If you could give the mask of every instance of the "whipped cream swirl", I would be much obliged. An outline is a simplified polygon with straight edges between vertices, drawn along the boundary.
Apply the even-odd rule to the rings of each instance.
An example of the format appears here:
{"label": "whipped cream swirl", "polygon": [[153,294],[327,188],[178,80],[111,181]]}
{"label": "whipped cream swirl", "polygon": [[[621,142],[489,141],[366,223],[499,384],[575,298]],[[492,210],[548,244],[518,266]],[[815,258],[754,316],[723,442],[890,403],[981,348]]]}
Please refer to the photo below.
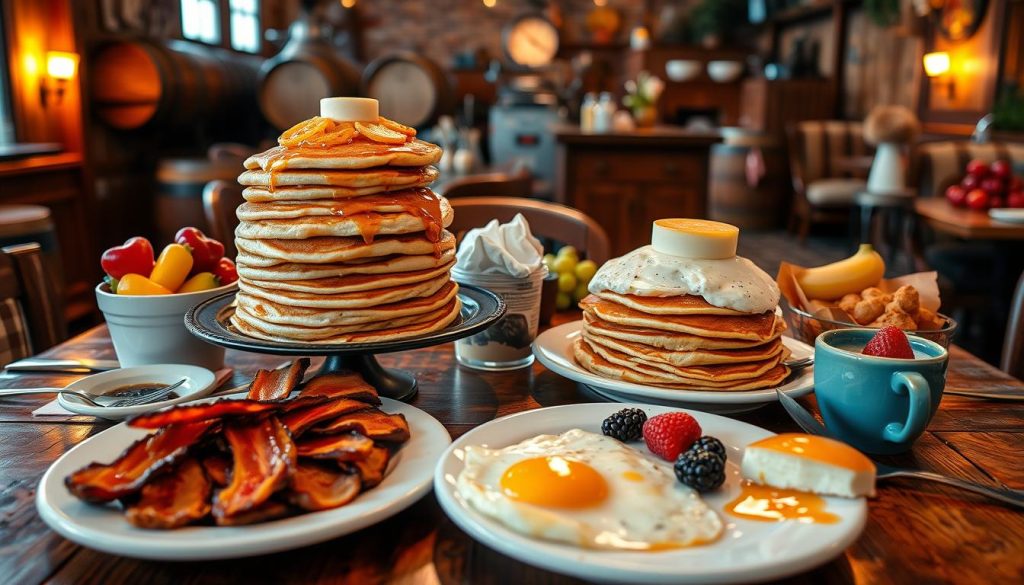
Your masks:
{"label": "whipped cream swirl", "polygon": [[715,260],[689,258],[662,253],[647,245],[609,261],[600,268],[588,286],[589,292],[596,294],[605,291],[642,296],[661,297],[692,295],[703,297],[709,304],[746,313],[761,313],[776,309],[780,298],[780,290],[772,278],[748,259],[737,256],[731,258]]}

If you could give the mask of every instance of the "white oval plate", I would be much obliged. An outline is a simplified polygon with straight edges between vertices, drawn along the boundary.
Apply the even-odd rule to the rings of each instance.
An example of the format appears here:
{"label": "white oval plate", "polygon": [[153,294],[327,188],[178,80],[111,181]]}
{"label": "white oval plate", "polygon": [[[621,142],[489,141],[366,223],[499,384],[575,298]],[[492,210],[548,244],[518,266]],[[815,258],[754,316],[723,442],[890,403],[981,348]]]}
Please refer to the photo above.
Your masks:
{"label": "white oval plate", "polygon": [[177,398],[136,406],[115,408],[107,407],[97,407],[77,401],[74,397],[58,394],[58,404],[66,410],[79,414],[114,420],[118,420],[180,403],[199,399],[211,393],[217,376],[211,371],[202,367],[180,364],[161,364],[142,366],[128,367],[95,374],[82,378],[71,384],[65,389],[101,396],[96,401],[101,404],[112,403],[118,399],[112,398],[103,398],[103,394],[127,385],[153,382],[160,384],[173,384],[186,377],[186,382],[173,391]]}
{"label": "white oval plate", "polygon": [[995,220],[1010,223],[1024,223],[1024,209],[1016,208],[994,208],[987,211],[990,217]]}
{"label": "white oval plate", "polygon": [[410,426],[411,438],[393,458],[388,473],[381,484],[361,494],[350,504],[337,509],[308,513],[269,522],[236,527],[195,526],[169,530],[148,530],[135,527],[126,521],[118,507],[89,505],[72,496],[64,486],[64,478],[75,470],[94,461],[112,461],[129,445],[146,433],[122,423],[105,431],[75,447],[51,465],[40,482],[36,498],[39,515],[56,532],[80,545],[115,555],[152,560],[202,560],[236,558],[276,552],[306,546],[353,532],[383,520],[407,508],[430,490],[432,473],[436,462],[451,440],[445,428],[435,419],[420,409],[382,397],[382,411],[404,414]]}
{"label": "white oval plate", "polygon": [[[718,490],[704,495],[705,501],[720,514],[726,529],[721,538],[712,544],[662,552],[619,552],[591,550],[534,539],[511,530],[469,506],[456,491],[455,480],[463,468],[463,449],[469,445],[485,445],[492,448],[501,448],[541,434],[557,434],[573,428],[599,433],[601,420],[624,407],[620,404],[596,403],[569,405],[538,409],[504,417],[485,424],[463,435],[449,447],[438,464],[434,476],[435,493],[443,509],[458,526],[483,544],[527,564],[587,580],[623,583],[734,583],[776,579],[809,570],[838,556],[857,538],[865,526],[867,511],[866,499],[825,498],[828,510],[841,517],[837,524],[807,524],[794,521],[762,522],[740,519],[724,513],[724,506],[740,493],[739,463],[745,445],[774,433],[743,422],[697,411],[691,411],[706,434],[717,437],[726,445],[728,456],[726,483]],[[649,405],[626,405],[641,408],[651,416],[680,409]],[[646,453],[643,441],[629,444]]]}
{"label": "white oval plate", "polygon": [[[581,335],[582,321],[577,321],[549,329],[538,336],[532,346],[534,354],[543,365],[556,373],[593,388],[602,396],[617,400],[632,400],[649,401],[653,403],[697,409],[735,412],[751,409],[778,400],[775,387],[767,389],[740,391],[689,390],[664,388],[610,379],[591,373],[576,362],[572,349],[573,341]],[[778,389],[794,397],[805,395],[813,390],[813,367],[806,367]],[[814,355],[813,347],[792,338],[783,336],[783,342],[792,352],[792,360]],[[747,404],[748,408],[736,407]]]}

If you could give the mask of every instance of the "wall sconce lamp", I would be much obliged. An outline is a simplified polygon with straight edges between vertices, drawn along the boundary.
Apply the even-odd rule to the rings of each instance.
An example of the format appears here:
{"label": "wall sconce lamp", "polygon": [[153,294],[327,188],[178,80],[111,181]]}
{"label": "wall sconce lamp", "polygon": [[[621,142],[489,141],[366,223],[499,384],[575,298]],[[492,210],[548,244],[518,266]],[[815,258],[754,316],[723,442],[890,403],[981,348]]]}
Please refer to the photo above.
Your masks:
{"label": "wall sconce lamp", "polygon": [[79,58],[77,54],[68,52],[50,51],[46,55],[46,75],[40,84],[40,98],[43,106],[47,106],[52,101],[57,104],[62,101],[69,80],[73,79],[77,69]]}
{"label": "wall sconce lamp", "polygon": [[943,51],[927,53],[923,56],[923,64],[925,72],[934,85],[945,85],[948,98],[952,100],[955,96],[955,79],[950,73],[951,66],[949,53]]}

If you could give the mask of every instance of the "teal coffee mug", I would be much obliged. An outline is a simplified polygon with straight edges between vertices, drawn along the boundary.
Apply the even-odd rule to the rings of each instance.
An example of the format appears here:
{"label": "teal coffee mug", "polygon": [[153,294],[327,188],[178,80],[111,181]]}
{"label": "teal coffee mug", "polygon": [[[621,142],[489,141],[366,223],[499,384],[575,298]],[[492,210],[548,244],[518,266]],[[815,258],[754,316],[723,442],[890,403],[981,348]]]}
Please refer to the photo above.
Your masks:
{"label": "teal coffee mug", "polygon": [[874,454],[891,454],[907,451],[926,428],[939,406],[944,387],[949,354],[941,345],[917,336],[908,335],[916,359],[896,359],[863,355],[861,351],[878,330],[872,329],[837,329],[822,333],[815,341],[814,386],[818,404],[826,426],[831,434],[864,452]]}

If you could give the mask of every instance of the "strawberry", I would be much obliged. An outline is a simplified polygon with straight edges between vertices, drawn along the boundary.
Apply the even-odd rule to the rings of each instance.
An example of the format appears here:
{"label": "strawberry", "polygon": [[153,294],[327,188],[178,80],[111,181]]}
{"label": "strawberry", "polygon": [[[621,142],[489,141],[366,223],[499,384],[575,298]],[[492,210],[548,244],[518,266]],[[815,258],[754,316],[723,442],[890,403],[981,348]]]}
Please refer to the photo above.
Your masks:
{"label": "strawberry", "polygon": [[913,359],[914,355],[906,335],[902,330],[894,326],[885,326],[878,331],[866,345],[861,354],[872,356],[903,359]]}
{"label": "strawberry", "polygon": [[643,424],[643,438],[649,450],[653,453],[669,461],[675,461],[681,453],[687,450],[702,434],[702,430],[698,422],[690,415],[684,412],[670,412],[651,417]]}

